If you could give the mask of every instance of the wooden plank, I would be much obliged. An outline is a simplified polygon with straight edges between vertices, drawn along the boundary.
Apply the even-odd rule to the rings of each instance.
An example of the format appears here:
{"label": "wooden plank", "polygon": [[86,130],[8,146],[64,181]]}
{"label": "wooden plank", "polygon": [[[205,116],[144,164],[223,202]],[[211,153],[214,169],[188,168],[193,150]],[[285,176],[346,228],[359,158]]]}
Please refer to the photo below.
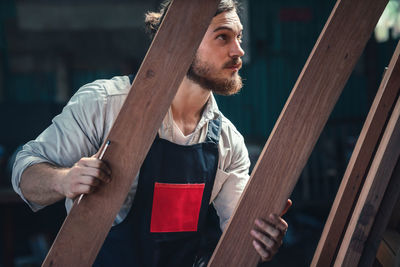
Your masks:
{"label": "wooden plank", "polygon": [[400,160],[398,160],[393,172],[392,176],[385,192],[381,203],[378,210],[372,227],[367,239],[365,243],[364,249],[359,262],[359,266],[371,266],[376,258],[377,252],[382,239],[382,237],[386,229],[390,229],[389,225],[392,215],[397,213],[400,211],[395,209],[396,202],[400,195]]}
{"label": "wooden plank", "polygon": [[354,210],[335,261],[334,266],[358,266],[359,260],[364,249],[365,243],[370,233],[371,228],[373,224],[378,210],[400,154],[400,97],[397,97],[396,105],[389,120],[364,184]]}
{"label": "wooden plank", "polygon": [[[377,255],[377,259],[383,267],[396,267],[400,266],[400,233],[396,231],[392,230],[389,230],[384,233],[382,241],[379,247],[379,249]],[[365,265],[360,265],[363,266]]]}
{"label": "wooden plank", "polygon": [[389,114],[394,104],[400,89],[400,41],[396,48],[379,88],[361,132],[346,170],[334,202],[329,215],[312,261],[311,266],[318,266],[322,267],[331,265],[339,248],[346,226],[351,216],[352,209],[359,191],[362,185],[371,162],[385,124],[389,118]]}
{"label": "wooden plank", "polygon": [[85,195],[81,201],[75,201],[74,205],[56,238],[42,266],[91,266],[95,259],[116,216],[145,157],[178,88],[194,58],[195,53],[210,22],[216,11],[219,0],[200,0],[194,1],[174,0],[171,5],[157,34],[151,45],[122,108],[107,138],[111,143],[104,155],[104,160],[112,167],[112,182],[101,188],[95,194]]}
{"label": "wooden plank", "polygon": [[265,146],[231,220],[221,239],[208,266],[255,266],[260,258],[252,246],[252,238],[249,233],[254,224],[255,218],[260,217],[266,218],[271,213],[279,214],[283,209],[312,150],[352,70],[388,1],[384,0],[338,0],[296,84]]}
{"label": "wooden plank", "polygon": [[383,240],[382,241],[379,247],[378,252],[376,256],[377,258],[378,263],[379,261],[380,266],[384,266],[386,267],[388,266],[395,267],[394,263],[395,261],[395,256],[393,252],[387,243]]}
{"label": "wooden plank", "polygon": [[400,232],[400,195],[396,202],[396,204],[393,210],[393,212],[389,221],[388,227],[394,229],[395,229]]}

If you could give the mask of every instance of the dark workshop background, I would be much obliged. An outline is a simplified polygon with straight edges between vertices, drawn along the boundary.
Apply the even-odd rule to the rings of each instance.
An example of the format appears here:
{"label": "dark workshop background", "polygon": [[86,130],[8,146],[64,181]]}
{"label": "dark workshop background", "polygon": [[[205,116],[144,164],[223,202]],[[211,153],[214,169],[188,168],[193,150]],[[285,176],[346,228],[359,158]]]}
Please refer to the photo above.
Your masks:
{"label": "dark workshop background", "polygon": [[[150,42],[144,32],[143,21],[145,11],[157,9],[159,0],[5,0],[0,2],[0,215],[0,266],[39,266],[66,215],[61,202],[34,214],[11,190],[10,176],[13,155],[19,146],[34,138],[50,124],[53,117],[60,112],[70,97],[80,86],[97,79],[136,72],[146,52]],[[332,0],[248,0],[243,2],[242,22],[245,26],[244,47],[247,52],[242,73],[245,86],[238,95],[230,97],[217,97],[220,109],[237,127],[244,136],[254,165],[260,152],[336,1]],[[385,12],[386,21],[381,21],[379,30],[370,40],[350,79],[311,156],[291,197],[294,203],[286,218],[290,226],[283,246],[275,259],[264,266],[308,266],[310,262],[338,187],[358,136],[383,74],[400,36],[400,9],[398,0],[392,0]]]}

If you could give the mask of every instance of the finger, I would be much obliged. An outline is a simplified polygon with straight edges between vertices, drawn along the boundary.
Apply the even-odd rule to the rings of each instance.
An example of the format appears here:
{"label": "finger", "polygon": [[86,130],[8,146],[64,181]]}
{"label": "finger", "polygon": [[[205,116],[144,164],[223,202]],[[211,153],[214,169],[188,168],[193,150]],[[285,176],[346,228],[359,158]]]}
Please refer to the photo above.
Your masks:
{"label": "finger", "polygon": [[258,241],[264,245],[267,249],[271,250],[273,249],[275,245],[275,241],[268,237],[267,235],[260,232],[254,229],[253,228],[250,232],[253,237]]}
{"label": "finger", "polygon": [[85,175],[81,176],[80,175],[80,179],[76,182],[78,182],[78,184],[82,184],[94,187],[96,187],[100,185],[101,180],[97,179],[96,177]]}
{"label": "finger", "polygon": [[277,229],[283,233],[285,233],[286,232],[288,228],[288,224],[287,223],[284,219],[280,217],[275,214],[270,214],[269,219],[269,223],[273,225],[273,227],[277,228]]}
{"label": "finger", "polygon": [[74,194],[89,194],[93,192],[95,188],[95,187],[84,184],[79,184],[75,186]]}
{"label": "finger", "polygon": [[110,177],[111,177],[111,169],[107,163],[101,160],[98,161],[100,161],[99,164],[98,168],[100,169]]}
{"label": "finger", "polygon": [[261,219],[257,219],[256,218],[255,223],[263,232],[268,234],[268,235],[274,239],[276,239],[279,237],[280,233],[281,232],[272,225],[268,223]]}
{"label": "finger", "polygon": [[282,216],[287,213],[287,212],[292,205],[292,201],[289,199],[288,199],[285,207],[281,214],[281,216]]}
{"label": "finger", "polygon": [[107,183],[110,182],[111,178],[110,176],[101,169],[89,167],[87,167],[82,170],[82,174],[87,176],[91,176],[102,181]]}
{"label": "finger", "polygon": [[92,158],[83,158],[80,160],[79,161],[80,164],[84,166],[93,168],[100,169],[104,172],[109,175],[111,175],[111,170],[108,165],[108,164],[103,161],[98,159],[99,158],[90,157]]}
{"label": "finger", "polygon": [[262,261],[266,261],[269,260],[270,256],[270,253],[264,249],[260,243],[258,241],[254,240],[253,241],[253,245],[256,250],[261,257]]}

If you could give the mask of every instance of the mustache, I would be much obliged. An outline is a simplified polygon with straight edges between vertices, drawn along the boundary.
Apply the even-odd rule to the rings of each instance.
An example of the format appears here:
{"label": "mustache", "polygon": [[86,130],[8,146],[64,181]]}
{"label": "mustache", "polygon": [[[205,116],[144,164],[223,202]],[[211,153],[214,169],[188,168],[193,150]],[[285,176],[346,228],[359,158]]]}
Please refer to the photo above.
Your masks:
{"label": "mustache", "polygon": [[239,64],[242,65],[242,61],[239,57],[235,57],[237,58],[234,58],[231,60],[225,63],[223,67],[225,68],[229,68]]}

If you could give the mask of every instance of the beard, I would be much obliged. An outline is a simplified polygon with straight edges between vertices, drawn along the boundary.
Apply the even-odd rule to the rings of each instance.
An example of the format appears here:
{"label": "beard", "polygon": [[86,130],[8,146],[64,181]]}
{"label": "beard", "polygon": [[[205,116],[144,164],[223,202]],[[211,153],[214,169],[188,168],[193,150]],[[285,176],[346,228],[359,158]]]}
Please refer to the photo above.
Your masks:
{"label": "beard", "polygon": [[[238,72],[234,72],[230,78],[223,78],[215,77],[213,74],[219,73],[216,68],[205,62],[200,60],[196,54],[196,56],[189,69],[186,77],[199,85],[206,90],[210,90],[217,94],[226,96],[235,94],[239,92],[242,87],[242,80]],[[228,62],[223,65],[223,68],[228,68],[239,63],[240,63],[240,58],[237,57]]]}

